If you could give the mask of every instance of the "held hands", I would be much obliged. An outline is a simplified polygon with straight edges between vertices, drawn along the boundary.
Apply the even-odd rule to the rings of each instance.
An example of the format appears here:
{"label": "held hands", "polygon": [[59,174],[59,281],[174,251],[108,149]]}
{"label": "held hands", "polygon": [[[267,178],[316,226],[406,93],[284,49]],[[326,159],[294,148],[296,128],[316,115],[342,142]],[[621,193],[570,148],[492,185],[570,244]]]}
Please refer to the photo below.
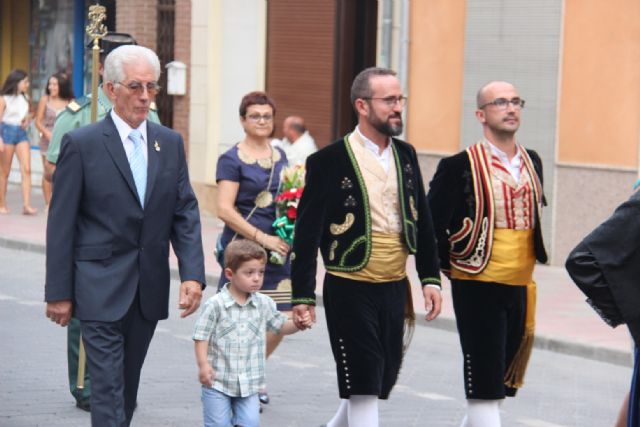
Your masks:
{"label": "held hands", "polygon": [[72,314],[72,300],[63,300],[61,301],[48,302],[46,306],[46,317],[63,327],[68,325],[70,321]]}
{"label": "held hands", "polygon": [[442,305],[442,299],[441,290],[434,287],[428,286],[422,286],[423,295],[425,300],[425,309],[426,313],[425,319],[429,321],[433,320],[440,314]]}
{"label": "held hands", "polygon": [[199,368],[199,380],[202,385],[211,388],[213,384],[216,374],[214,370],[208,362]]}
{"label": "held hands", "polygon": [[293,320],[296,327],[300,330],[310,329],[316,321],[315,306],[303,304],[300,304],[293,307]]}
{"label": "held hands", "polygon": [[180,287],[179,306],[180,309],[184,310],[181,315],[181,318],[187,317],[198,309],[199,307],[202,295],[202,288],[200,283],[196,281],[183,281]]}

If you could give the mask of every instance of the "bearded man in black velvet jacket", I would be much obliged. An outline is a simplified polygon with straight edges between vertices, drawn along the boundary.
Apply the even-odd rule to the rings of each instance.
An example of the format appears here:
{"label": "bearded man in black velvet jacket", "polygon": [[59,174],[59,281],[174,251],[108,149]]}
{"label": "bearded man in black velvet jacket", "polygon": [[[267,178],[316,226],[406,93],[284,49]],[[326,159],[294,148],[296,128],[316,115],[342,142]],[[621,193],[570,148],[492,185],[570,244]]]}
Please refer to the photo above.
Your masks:
{"label": "bearded man in black velvet jacket", "polygon": [[397,379],[404,348],[403,334],[406,318],[413,319],[413,307],[406,271],[406,261],[409,254],[415,255],[418,274],[421,282],[428,320],[434,319],[440,313],[441,299],[436,243],[431,218],[415,150],[412,146],[394,137],[402,133],[402,112],[405,100],[394,71],[370,67],[359,74],[352,84],[351,100],[359,119],[355,131],[307,158],[306,186],[298,210],[292,258],[292,300],[294,307],[294,321],[302,328],[300,319],[310,311],[315,321],[316,260],[319,248],[327,271],[324,282],[323,297],[330,340],[336,364],[341,406],[328,425],[378,426],[378,398],[386,400]]}

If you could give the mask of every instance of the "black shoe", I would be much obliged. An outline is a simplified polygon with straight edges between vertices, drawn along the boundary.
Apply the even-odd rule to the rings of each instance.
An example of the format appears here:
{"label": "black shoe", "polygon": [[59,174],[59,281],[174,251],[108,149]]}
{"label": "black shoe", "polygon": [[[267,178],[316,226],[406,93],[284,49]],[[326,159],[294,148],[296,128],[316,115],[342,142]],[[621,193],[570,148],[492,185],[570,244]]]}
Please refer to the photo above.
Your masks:
{"label": "black shoe", "polygon": [[84,411],[89,412],[90,412],[90,402],[87,400],[77,400],[76,403],[76,407]]}
{"label": "black shoe", "polygon": [[269,404],[270,400],[270,399],[266,391],[258,392],[259,400],[262,404]]}

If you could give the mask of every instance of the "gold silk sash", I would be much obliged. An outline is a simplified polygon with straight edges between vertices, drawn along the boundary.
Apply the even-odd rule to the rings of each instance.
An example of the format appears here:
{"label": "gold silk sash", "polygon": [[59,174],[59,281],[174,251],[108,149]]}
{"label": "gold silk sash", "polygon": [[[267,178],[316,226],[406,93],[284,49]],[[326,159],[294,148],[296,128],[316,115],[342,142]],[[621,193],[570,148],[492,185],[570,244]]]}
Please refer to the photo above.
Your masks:
{"label": "gold silk sash", "polygon": [[519,348],[506,373],[504,381],[508,387],[520,388],[523,384],[524,377],[532,349],[535,330],[536,284],[533,278],[533,271],[535,263],[535,257],[533,241],[533,230],[495,229],[492,252],[489,262],[483,271],[475,275],[463,272],[452,267],[451,276],[455,279],[498,283],[502,284],[527,287],[527,299],[525,329]]}
{"label": "gold silk sash", "polygon": [[371,254],[367,264],[364,268],[358,271],[349,273],[332,271],[327,273],[337,276],[349,279],[376,283],[403,280],[406,276],[406,264],[409,252],[404,243],[401,234],[389,234],[372,231],[371,235],[372,243]]}
{"label": "gold silk sash", "polygon": [[479,274],[471,274],[458,270],[452,265],[451,276],[456,279],[499,283],[508,285],[525,286],[531,282],[535,263],[535,256],[533,242],[533,230],[495,229],[494,234],[492,251],[487,265]]}

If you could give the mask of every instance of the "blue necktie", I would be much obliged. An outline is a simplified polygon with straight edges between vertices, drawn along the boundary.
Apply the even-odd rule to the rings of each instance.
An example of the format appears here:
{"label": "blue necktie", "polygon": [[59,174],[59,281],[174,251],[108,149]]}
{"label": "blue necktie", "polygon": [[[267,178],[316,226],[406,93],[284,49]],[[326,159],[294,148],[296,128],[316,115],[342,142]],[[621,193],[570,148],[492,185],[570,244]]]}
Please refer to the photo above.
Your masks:
{"label": "blue necktie", "polygon": [[147,163],[144,154],[145,145],[140,131],[134,128],[129,135],[129,139],[133,142],[134,148],[129,158],[129,162],[136,187],[142,207],[144,207],[144,203],[147,181]]}

